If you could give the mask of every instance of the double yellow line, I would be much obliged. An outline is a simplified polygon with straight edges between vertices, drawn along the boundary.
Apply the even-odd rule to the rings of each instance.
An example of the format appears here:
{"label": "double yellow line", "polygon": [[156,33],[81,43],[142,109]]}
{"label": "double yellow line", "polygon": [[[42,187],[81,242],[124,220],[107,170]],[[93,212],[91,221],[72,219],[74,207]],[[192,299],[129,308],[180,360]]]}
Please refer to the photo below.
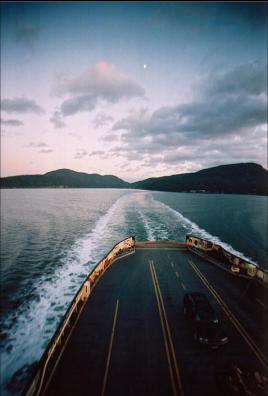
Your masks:
{"label": "double yellow line", "polygon": [[229,319],[233,324],[239,333],[243,338],[258,359],[265,368],[268,369],[268,360],[260,350],[241,324],[238,320],[230,310],[226,304],[212,286],[211,286],[206,278],[197,267],[190,259],[189,263],[198,276],[214,297],[220,305],[225,313]]}
{"label": "double yellow line", "polygon": [[108,374],[110,364],[112,349],[115,331],[116,324],[117,320],[119,304],[119,300],[117,300],[115,310],[112,328],[112,331],[110,339],[108,354],[106,364],[103,382],[102,385],[101,396],[104,396],[106,389]]}
{"label": "double yellow line", "polygon": [[154,266],[153,260],[149,260],[149,265],[150,269],[157,302],[161,324],[164,340],[165,347],[168,363],[171,382],[172,385],[173,395],[176,396],[178,395],[183,396],[184,394],[176,357],[173,343],[169,326],[165,309],[161,292],[158,280]]}

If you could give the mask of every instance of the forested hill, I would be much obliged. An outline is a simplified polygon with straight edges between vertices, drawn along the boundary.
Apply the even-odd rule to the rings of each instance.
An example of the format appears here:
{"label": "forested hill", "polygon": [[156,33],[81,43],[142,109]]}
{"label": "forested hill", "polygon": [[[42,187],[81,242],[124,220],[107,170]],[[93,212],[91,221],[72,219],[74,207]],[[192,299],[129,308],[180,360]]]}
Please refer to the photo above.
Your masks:
{"label": "forested hill", "polygon": [[181,192],[209,192],[226,193],[247,194],[268,195],[268,171],[266,170],[260,165],[253,163],[240,163],[238,164],[224,165],[198,171],[194,173],[179,174],[155,178],[151,178],[137,182],[132,185],[132,188],[136,188],[150,190]]}
{"label": "forested hill", "polygon": [[240,163],[238,164],[224,165],[198,171],[198,172],[173,175],[147,179],[133,183],[129,183],[113,175],[108,175],[90,174],[64,169],[57,170],[41,175],[34,175],[16,176],[1,178],[1,188],[67,188],[130,188],[160,191],[183,192],[200,192],[223,193],[246,194],[268,195],[268,172],[260,165],[253,163]]}
{"label": "forested hill", "polygon": [[43,188],[47,187],[82,188],[128,188],[130,184],[115,176],[111,175],[88,174],[67,169],[60,169],[41,175],[35,175],[15,176],[3,178],[1,180],[1,188]]}

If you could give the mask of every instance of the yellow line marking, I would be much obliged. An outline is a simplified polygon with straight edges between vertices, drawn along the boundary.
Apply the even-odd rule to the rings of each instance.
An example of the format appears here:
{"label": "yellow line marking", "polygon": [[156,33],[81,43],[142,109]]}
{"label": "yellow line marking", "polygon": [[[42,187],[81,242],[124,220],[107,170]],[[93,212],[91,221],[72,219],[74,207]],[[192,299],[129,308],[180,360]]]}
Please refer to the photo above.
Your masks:
{"label": "yellow line marking", "polygon": [[174,377],[172,369],[170,353],[169,351],[167,338],[166,329],[165,329],[163,316],[160,304],[160,301],[154,276],[153,271],[152,265],[152,261],[150,259],[149,261],[149,265],[154,288],[158,307],[160,319],[164,341],[165,348],[168,362],[170,377],[172,386],[173,394],[176,396],[177,394]]}
{"label": "yellow line marking", "polygon": [[181,282],[181,285],[184,290],[186,290],[186,288],[183,282]]}
{"label": "yellow line marking", "polygon": [[179,273],[177,271],[176,274],[177,278],[179,278]]}
{"label": "yellow line marking", "polygon": [[262,308],[265,308],[263,309],[268,310],[267,306],[258,298],[256,298],[256,300],[259,304],[260,306],[261,304]]}
{"label": "yellow line marking", "polygon": [[110,363],[112,348],[114,338],[116,322],[117,320],[118,310],[119,304],[119,300],[117,300],[116,305],[113,322],[112,331],[110,341],[108,354],[105,371],[102,387],[101,394],[103,396],[105,393],[107,381],[109,367]]}
{"label": "yellow line marking", "polygon": [[206,278],[197,267],[190,259],[189,263],[193,269],[207,288],[209,289],[211,293],[220,305],[227,316],[235,327],[239,333],[244,339],[250,348],[261,363],[267,370],[268,367],[268,361],[267,359],[260,350],[244,328],[235,316],[230,310],[224,301],[210,284]]}
{"label": "yellow line marking", "polygon": [[151,267],[154,277],[160,301],[160,305],[162,309],[163,314],[167,332],[169,344],[170,345],[171,353],[173,360],[173,364],[174,364],[177,381],[178,386],[179,390],[179,394],[182,396],[184,395],[181,379],[179,371],[173,343],[169,325],[168,322],[161,291],[158,280],[153,261],[151,261]]}

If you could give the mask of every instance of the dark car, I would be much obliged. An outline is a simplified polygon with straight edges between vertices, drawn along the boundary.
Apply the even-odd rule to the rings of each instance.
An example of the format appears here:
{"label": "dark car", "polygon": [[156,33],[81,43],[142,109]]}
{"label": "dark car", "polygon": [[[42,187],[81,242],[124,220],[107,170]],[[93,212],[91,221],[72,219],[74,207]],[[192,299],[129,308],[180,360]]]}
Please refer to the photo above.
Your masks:
{"label": "dark car", "polygon": [[224,332],[220,321],[217,316],[208,299],[205,294],[198,292],[194,292],[185,294],[183,302],[183,309],[184,313],[188,318],[192,329],[193,339],[201,344],[211,346],[209,347],[215,348],[228,342],[228,338]]}

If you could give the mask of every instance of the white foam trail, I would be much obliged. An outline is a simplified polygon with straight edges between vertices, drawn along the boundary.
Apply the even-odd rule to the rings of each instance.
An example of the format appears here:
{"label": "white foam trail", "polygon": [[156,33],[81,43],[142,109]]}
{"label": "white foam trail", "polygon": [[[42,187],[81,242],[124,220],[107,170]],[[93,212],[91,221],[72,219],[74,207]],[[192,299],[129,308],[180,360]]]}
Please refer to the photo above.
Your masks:
{"label": "white foam trail", "polygon": [[75,250],[79,253],[80,261],[85,263],[90,262],[96,263],[96,257],[94,253],[99,246],[99,242],[104,239],[104,235],[107,228],[117,209],[120,207],[121,203],[125,196],[122,196],[112,205],[105,215],[104,215],[98,220],[94,229],[82,239],[76,242],[74,251]]}
{"label": "white foam trail", "polygon": [[149,241],[153,241],[155,238],[155,237],[154,233],[153,233],[148,221],[145,215],[140,211],[138,212],[141,218],[145,228],[148,238]]}
{"label": "white foam trail", "polygon": [[[36,291],[38,295],[38,301],[34,301],[23,304],[18,311],[5,320],[5,324],[11,326],[8,337],[5,341],[5,350],[1,352],[1,371],[4,370],[1,374],[1,382],[4,382],[11,378],[16,371],[26,364],[31,364],[35,361],[40,359],[41,355],[70,303],[73,297],[92,266],[99,261],[102,257],[109,250],[108,246],[103,252],[99,247],[101,240],[105,240],[105,236],[109,230],[109,223],[113,217],[115,212],[121,204],[122,196],[117,200],[103,216],[99,218],[93,230],[84,237],[77,241],[66,257],[64,265],[59,269],[57,268],[53,278],[48,280],[44,277],[40,278]],[[6,395],[10,395],[7,391]]]}
{"label": "white foam trail", "polygon": [[168,238],[168,233],[165,224],[161,222],[157,222],[157,223],[151,220],[149,216],[144,215],[140,210],[139,214],[142,219],[145,228],[147,233],[148,239],[148,240],[152,241],[153,240],[167,240]]}
{"label": "white foam trail", "polygon": [[239,257],[256,265],[258,265],[257,263],[253,261],[250,257],[245,256],[243,253],[236,250],[229,244],[225,242],[221,241],[219,237],[211,235],[210,233],[203,229],[198,226],[198,225],[182,215],[181,213],[163,203],[159,201],[156,202],[158,203],[170,212],[174,214],[179,220],[181,224],[187,231],[187,233],[193,233],[193,234],[202,238],[210,241],[221,246],[228,251],[233,254]]}

